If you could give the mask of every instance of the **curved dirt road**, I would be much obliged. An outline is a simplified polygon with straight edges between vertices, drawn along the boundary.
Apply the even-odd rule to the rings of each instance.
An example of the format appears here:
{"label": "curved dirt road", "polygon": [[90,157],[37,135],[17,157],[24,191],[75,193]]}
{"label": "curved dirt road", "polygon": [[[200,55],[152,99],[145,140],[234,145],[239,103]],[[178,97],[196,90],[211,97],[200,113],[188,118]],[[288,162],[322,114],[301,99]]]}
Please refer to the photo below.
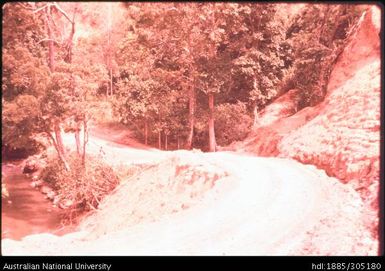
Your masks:
{"label": "curved dirt road", "polygon": [[[85,231],[59,237],[48,234],[29,236],[20,241],[3,240],[2,255],[310,255],[376,255],[376,248],[364,228],[362,216],[362,204],[358,194],[354,190],[335,179],[326,176],[324,172],[288,159],[254,157],[230,152],[206,153],[194,153],[185,151],[165,152],[150,150],[135,150],[122,146],[108,146],[108,142],[94,137],[89,137],[93,144],[103,147],[106,157],[111,156],[115,162],[126,162],[133,159],[132,153],[137,153],[141,159],[149,158],[152,162],[177,156],[183,157],[184,161],[222,168],[228,173],[227,177],[219,179],[197,204],[186,210],[165,216],[158,220],[112,230],[93,238],[88,238],[93,234]],[[115,208],[126,208],[122,205]]]}

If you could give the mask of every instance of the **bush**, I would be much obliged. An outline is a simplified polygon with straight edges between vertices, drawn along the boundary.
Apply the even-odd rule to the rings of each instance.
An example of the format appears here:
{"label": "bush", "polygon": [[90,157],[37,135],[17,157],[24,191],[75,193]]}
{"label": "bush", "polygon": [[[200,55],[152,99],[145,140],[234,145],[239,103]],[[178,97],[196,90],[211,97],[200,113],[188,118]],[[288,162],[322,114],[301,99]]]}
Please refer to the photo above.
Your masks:
{"label": "bush", "polygon": [[8,143],[3,141],[2,148],[2,158],[11,160],[14,159],[24,159],[29,157],[30,156],[35,155],[45,150],[45,146],[39,142],[33,139],[29,139],[25,141],[25,145],[21,145],[18,143],[14,144],[12,143]]}
{"label": "bush", "polygon": [[280,84],[279,85],[279,95],[282,95],[288,91],[292,89],[296,88],[296,79],[297,81],[296,74],[296,70],[293,66],[285,70],[285,71],[282,79]]}
{"label": "bush", "polygon": [[94,102],[90,102],[90,115],[92,115],[94,122],[100,124],[114,122],[115,120],[113,114],[111,102],[107,101],[92,101]]}
{"label": "bush", "polygon": [[81,163],[81,159],[78,154],[73,153],[69,155],[68,160],[71,169],[68,173],[58,158],[50,159],[47,164],[47,166],[42,172],[40,177],[45,181],[49,183],[57,193],[61,201],[66,201],[72,203],[67,212],[71,219],[73,214],[78,214],[98,207],[100,200],[114,189],[118,185],[119,180],[112,168],[100,160],[91,156],[87,156],[85,169]]}
{"label": "bush", "polygon": [[218,145],[226,146],[234,141],[239,141],[245,139],[250,130],[252,123],[252,118],[248,114],[247,109],[245,103],[239,102],[235,104],[224,103],[226,104],[221,104],[216,107],[215,126],[216,134],[216,138]]}

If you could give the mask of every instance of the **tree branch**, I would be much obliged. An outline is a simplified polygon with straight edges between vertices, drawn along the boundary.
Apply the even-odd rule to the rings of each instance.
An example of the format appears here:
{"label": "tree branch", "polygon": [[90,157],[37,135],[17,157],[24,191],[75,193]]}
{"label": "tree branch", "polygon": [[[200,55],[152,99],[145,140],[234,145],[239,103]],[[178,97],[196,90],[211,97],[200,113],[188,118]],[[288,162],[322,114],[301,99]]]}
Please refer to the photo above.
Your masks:
{"label": "tree branch", "polygon": [[70,22],[73,24],[74,23],[70,18],[66,12],[55,2],[53,2],[53,7],[54,5],[56,9],[66,17],[69,21]]}
{"label": "tree branch", "polygon": [[57,30],[57,26],[54,19],[53,18],[52,13],[52,9],[48,9],[48,13],[49,17],[50,18],[52,23],[56,30]]}
{"label": "tree branch", "polygon": [[17,3],[24,8],[27,9],[35,11],[33,10],[35,10],[32,6],[28,5],[26,5],[30,3],[25,4],[21,3],[22,2]]}
{"label": "tree branch", "polygon": [[52,39],[46,38],[43,39],[38,42],[38,44],[42,42],[49,41],[51,41],[57,44],[57,45],[61,45],[62,44],[57,41]]}
{"label": "tree branch", "polygon": [[33,13],[36,13],[46,8],[47,7],[51,6],[53,4],[50,3],[46,5],[41,7],[34,10],[33,9]]}

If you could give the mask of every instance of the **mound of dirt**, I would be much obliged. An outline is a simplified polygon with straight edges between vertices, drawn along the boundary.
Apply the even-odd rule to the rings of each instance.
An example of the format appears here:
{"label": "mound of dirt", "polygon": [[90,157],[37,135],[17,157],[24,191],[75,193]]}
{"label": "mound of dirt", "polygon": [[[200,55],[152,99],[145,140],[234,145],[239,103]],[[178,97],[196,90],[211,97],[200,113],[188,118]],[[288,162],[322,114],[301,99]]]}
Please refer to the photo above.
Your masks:
{"label": "mound of dirt", "polygon": [[202,196],[215,185],[218,180],[221,180],[229,174],[224,169],[206,163],[204,159],[198,154],[192,154],[187,151],[178,151],[172,153],[167,159],[157,164],[148,166],[145,170],[135,175],[116,188],[114,192],[101,203],[97,212],[92,214],[83,221],[80,228],[84,230],[92,231],[90,238],[99,236],[107,232],[111,232],[137,224],[150,221],[157,221],[166,215],[178,212],[189,208],[201,200]]}

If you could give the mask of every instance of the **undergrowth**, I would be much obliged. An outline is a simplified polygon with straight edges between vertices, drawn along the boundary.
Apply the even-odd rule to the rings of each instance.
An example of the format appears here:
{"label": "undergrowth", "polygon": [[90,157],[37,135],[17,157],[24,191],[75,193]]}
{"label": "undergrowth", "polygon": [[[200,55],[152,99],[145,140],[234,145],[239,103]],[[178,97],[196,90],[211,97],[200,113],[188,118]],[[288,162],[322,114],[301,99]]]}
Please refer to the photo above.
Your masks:
{"label": "undergrowth", "polygon": [[113,190],[119,183],[119,178],[112,168],[103,161],[92,156],[87,156],[86,165],[83,166],[80,155],[72,153],[67,156],[68,163],[70,167],[70,171],[66,171],[60,160],[56,157],[49,159],[47,165],[41,173],[40,177],[52,186],[60,200],[72,203],[64,210],[64,220],[71,223],[78,216],[88,211],[96,209],[103,198]]}

